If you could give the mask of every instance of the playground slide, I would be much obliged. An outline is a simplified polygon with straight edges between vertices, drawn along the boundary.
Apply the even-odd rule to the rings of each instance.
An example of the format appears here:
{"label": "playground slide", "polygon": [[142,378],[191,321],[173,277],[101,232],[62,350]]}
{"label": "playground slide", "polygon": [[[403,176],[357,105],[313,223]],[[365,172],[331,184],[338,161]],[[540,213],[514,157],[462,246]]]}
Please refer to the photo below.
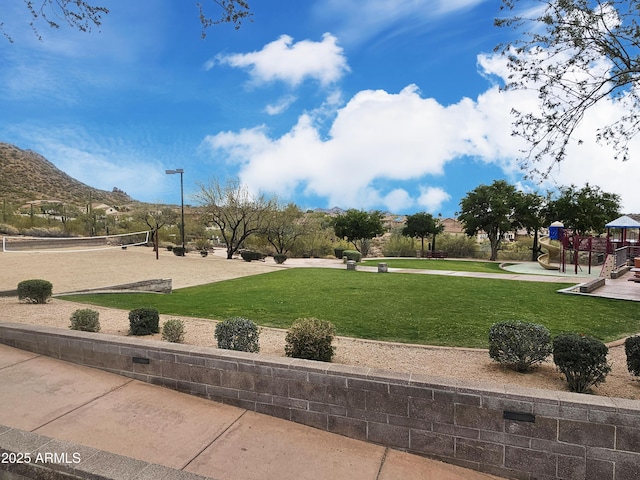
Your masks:
{"label": "playground slide", "polygon": [[540,265],[544,268],[548,270],[559,270],[559,265],[552,265],[550,262],[550,257],[552,254],[557,255],[560,251],[560,247],[551,243],[551,239],[547,236],[542,236],[539,240],[540,245],[549,251],[540,255],[537,260]]}

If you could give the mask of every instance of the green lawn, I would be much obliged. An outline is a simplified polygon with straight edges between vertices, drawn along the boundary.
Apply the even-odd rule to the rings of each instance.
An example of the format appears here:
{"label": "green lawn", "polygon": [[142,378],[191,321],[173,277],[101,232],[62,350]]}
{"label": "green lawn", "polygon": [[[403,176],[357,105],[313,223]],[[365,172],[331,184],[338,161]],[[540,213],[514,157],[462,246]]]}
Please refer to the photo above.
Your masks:
{"label": "green lawn", "polygon": [[488,330],[494,322],[515,319],[544,324],[554,334],[565,332],[586,333],[608,342],[640,331],[640,314],[637,303],[625,301],[559,294],[555,291],[567,284],[542,283],[462,277],[450,277],[396,273],[386,274],[329,269],[290,269],[206,285],[175,290],[171,295],[151,294],[105,294],[62,297],[68,300],[130,310],[141,307],[156,307],[160,313],[216,319],[241,316],[254,320],[261,325],[286,328],[297,318],[312,316],[334,322],[339,335],[371,339],[449,346],[486,347]]}
{"label": "green lawn", "polygon": [[360,264],[366,266],[376,266],[380,263],[387,263],[389,268],[411,269],[432,270],[442,270],[491,273],[498,273],[511,274],[513,273],[500,269],[500,262],[474,261],[458,260],[395,258],[379,260],[363,260]]}

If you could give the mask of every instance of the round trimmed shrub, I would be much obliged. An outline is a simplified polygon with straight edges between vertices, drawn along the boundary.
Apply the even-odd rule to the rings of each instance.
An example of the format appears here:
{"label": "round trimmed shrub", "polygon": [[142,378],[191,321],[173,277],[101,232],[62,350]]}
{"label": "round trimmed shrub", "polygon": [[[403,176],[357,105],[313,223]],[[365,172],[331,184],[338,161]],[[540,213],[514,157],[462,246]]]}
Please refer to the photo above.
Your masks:
{"label": "round trimmed shrub", "polygon": [[174,255],[179,256],[185,256],[187,252],[187,248],[185,247],[179,246],[175,246],[177,247],[173,247],[172,252],[173,250]]}
{"label": "round trimmed shrub", "polygon": [[257,325],[252,321],[248,319],[240,317],[231,317],[217,324],[214,335],[217,340],[218,348],[255,353],[259,351],[259,331]]}
{"label": "round trimmed shrub", "polygon": [[274,261],[278,264],[283,264],[287,259],[287,255],[283,254],[275,254],[273,255]]}
{"label": "round trimmed shrub", "polygon": [[347,257],[347,260],[352,260],[358,262],[360,262],[362,257],[361,253],[356,250],[344,250],[343,253],[343,257]]}
{"label": "round trimmed shrub", "polygon": [[52,294],[52,284],[48,281],[40,279],[34,279],[30,280],[25,280],[20,282],[17,287],[17,291],[19,300],[24,300],[29,303],[40,304],[47,303]]}
{"label": "round trimmed shrub", "polygon": [[285,354],[289,357],[321,361],[330,362],[335,352],[335,347],[332,346],[332,342],[336,333],[334,325],[328,321],[315,318],[303,318],[295,321],[286,334]]}
{"label": "round trimmed shrub", "polygon": [[71,314],[70,321],[70,329],[75,330],[91,332],[100,332],[99,312],[91,309],[78,309]]}
{"label": "round trimmed shrub", "polygon": [[556,337],[553,342],[553,359],[558,368],[565,376],[570,390],[582,394],[592,387],[603,383],[611,370],[611,366],[607,362],[608,347],[601,341],[588,336],[571,333],[572,334],[562,334]]}
{"label": "round trimmed shrub", "polygon": [[240,254],[244,261],[250,262],[253,260],[262,260],[264,256],[263,255],[262,253],[254,251],[248,250],[243,250]]}
{"label": "round trimmed shrub", "polygon": [[345,248],[335,248],[334,251],[335,258],[342,259],[344,254]]}
{"label": "round trimmed shrub", "polygon": [[140,308],[129,311],[130,335],[138,336],[149,335],[159,333],[159,314],[156,308]]}
{"label": "round trimmed shrub", "polygon": [[628,337],[625,341],[625,349],[627,365],[628,370],[632,375],[636,376],[640,376],[640,336],[636,335],[637,336]]}
{"label": "round trimmed shrub", "polygon": [[178,319],[170,319],[163,323],[162,330],[162,340],[174,343],[182,343],[184,340],[185,330],[185,326],[183,321]]}
{"label": "round trimmed shrub", "polygon": [[517,321],[507,321],[493,324],[489,331],[489,354],[492,359],[518,372],[529,372],[535,364],[544,362],[552,351],[551,335],[548,329],[541,325]]}

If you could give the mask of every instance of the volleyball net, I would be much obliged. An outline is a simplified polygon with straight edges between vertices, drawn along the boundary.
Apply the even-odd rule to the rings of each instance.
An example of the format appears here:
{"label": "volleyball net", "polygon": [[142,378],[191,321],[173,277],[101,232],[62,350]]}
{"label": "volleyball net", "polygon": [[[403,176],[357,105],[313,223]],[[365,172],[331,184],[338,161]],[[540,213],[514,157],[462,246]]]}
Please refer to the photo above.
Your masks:
{"label": "volleyball net", "polygon": [[84,252],[128,247],[147,244],[150,238],[150,231],[143,231],[139,232],[111,235],[87,237],[41,237],[7,236],[2,236],[2,251],[7,253],[18,252]]}

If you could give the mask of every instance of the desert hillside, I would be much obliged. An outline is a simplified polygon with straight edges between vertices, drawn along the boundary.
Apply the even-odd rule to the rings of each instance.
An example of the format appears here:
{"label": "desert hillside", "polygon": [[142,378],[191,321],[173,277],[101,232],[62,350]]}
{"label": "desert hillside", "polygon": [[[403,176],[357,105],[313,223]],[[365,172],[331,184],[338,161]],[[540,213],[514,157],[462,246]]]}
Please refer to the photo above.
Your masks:
{"label": "desert hillside", "polygon": [[30,150],[23,150],[13,145],[0,142],[0,199],[10,205],[18,206],[30,201],[41,200],[54,200],[58,202],[77,205],[86,205],[89,199],[110,205],[121,205],[135,202],[127,194],[114,188],[111,192],[93,188],[71,177],[56,167],[44,157]]}

